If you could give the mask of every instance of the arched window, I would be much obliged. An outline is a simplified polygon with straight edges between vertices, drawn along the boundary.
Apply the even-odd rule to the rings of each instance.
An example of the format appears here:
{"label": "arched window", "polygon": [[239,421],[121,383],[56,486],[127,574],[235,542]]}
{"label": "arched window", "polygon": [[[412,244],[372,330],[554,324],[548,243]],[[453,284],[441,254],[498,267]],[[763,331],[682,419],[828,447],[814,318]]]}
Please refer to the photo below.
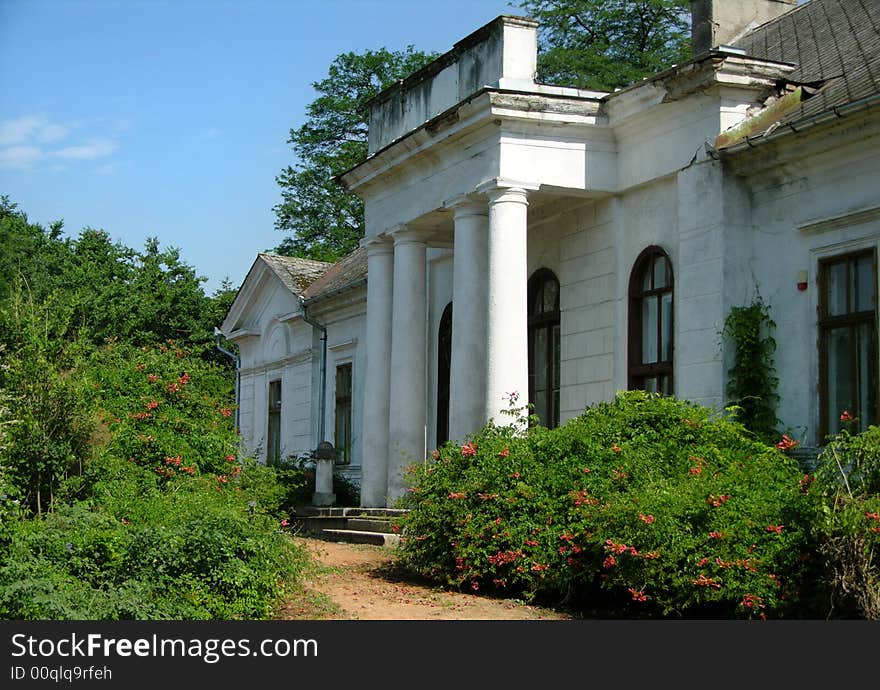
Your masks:
{"label": "arched window", "polygon": [[450,302],[445,308],[441,317],[438,332],[437,400],[436,443],[438,448],[449,440],[449,418],[450,384],[452,344],[452,303]]}
{"label": "arched window", "polygon": [[559,423],[560,381],[560,332],[559,281],[550,269],[540,269],[531,276],[528,285],[529,400],[534,405],[533,414],[537,415],[541,424],[550,428],[556,427]]}
{"label": "arched window", "polygon": [[636,261],[631,275],[629,289],[629,389],[638,389],[670,395],[673,391],[673,272],[668,256],[660,247],[652,246],[643,251]]}

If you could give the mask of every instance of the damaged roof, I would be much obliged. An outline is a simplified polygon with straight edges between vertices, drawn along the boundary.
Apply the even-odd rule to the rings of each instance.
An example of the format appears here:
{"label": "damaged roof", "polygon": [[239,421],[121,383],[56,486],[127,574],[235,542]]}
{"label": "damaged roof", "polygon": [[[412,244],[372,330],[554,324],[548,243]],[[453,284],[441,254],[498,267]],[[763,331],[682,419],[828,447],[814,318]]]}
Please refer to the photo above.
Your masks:
{"label": "damaged roof", "polygon": [[794,64],[798,66],[789,77],[790,82],[817,87],[817,91],[785,115],[780,124],[792,123],[880,93],[880,2],[876,0],[811,0],[748,33],[733,43],[735,47],[744,49],[750,57]]}
{"label": "damaged roof", "polygon": [[332,264],[325,262],[306,259],[302,258],[260,253],[259,257],[278,277],[290,291],[297,295],[301,295],[319,278],[328,271]]}
{"label": "damaged roof", "polygon": [[303,294],[304,299],[312,300],[322,297],[327,297],[366,281],[367,275],[367,251],[365,247],[360,247],[337,261],[309,286]]}

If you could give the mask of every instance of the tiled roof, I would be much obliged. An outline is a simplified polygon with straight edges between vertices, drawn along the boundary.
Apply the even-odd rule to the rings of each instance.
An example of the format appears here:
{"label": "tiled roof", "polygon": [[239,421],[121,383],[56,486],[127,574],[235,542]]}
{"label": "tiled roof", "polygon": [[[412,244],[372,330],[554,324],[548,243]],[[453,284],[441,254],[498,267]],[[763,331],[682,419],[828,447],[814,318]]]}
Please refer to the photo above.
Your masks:
{"label": "tiled roof", "polygon": [[873,95],[880,93],[880,0],[811,0],[750,32],[735,42],[734,46],[746,50],[748,56],[798,65],[788,80],[801,84],[816,84],[820,89],[785,118],[784,122],[794,122]]}
{"label": "tiled roof", "polygon": [[317,261],[295,257],[284,256],[264,253],[260,253],[259,258],[275,273],[288,289],[296,295],[302,295],[310,285],[328,271],[332,264],[325,262]]}
{"label": "tiled roof", "polygon": [[307,299],[313,299],[335,293],[366,280],[367,276],[367,252],[365,248],[358,248],[335,263],[319,278],[310,285],[303,295]]}

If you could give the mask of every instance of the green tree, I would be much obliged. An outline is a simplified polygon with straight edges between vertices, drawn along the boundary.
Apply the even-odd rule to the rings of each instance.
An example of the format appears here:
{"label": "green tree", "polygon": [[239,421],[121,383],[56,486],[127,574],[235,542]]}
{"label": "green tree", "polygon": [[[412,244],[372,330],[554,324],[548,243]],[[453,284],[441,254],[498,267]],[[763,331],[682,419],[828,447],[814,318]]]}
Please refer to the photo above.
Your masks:
{"label": "green tree", "polygon": [[690,21],[688,0],[523,0],[519,5],[526,14],[540,21],[538,76],[541,81],[606,91],[629,85],[642,78],[687,59],[690,53]]}
{"label": "green tree", "polygon": [[282,170],[276,179],[281,191],[281,202],[274,207],[276,229],[289,234],[274,250],[279,253],[327,261],[333,261],[353,250],[364,233],[363,205],[357,197],[345,193],[333,178],[366,159],[369,110],[366,103],[384,89],[420,68],[435,57],[408,46],[404,51],[368,50],[361,53],[350,52],[337,56],[330,66],[327,78],[312,84],[319,95],[308,107],[306,123],[291,131],[289,140],[298,161]]}

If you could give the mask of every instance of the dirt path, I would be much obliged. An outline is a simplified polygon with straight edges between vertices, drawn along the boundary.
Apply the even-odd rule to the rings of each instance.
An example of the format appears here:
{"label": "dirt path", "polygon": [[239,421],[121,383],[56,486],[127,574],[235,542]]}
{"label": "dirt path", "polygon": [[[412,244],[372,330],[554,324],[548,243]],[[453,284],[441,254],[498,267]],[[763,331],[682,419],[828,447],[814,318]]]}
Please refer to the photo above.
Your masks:
{"label": "dirt path", "polygon": [[447,591],[407,580],[391,566],[394,551],[382,547],[337,543],[297,537],[298,542],[306,546],[319,566],[306,582],[302,595],[291,598],[280,612],[279,618],[290,620],[336,619],[341,620],[562,620],[570,618],[564,614],[516,602]]}

